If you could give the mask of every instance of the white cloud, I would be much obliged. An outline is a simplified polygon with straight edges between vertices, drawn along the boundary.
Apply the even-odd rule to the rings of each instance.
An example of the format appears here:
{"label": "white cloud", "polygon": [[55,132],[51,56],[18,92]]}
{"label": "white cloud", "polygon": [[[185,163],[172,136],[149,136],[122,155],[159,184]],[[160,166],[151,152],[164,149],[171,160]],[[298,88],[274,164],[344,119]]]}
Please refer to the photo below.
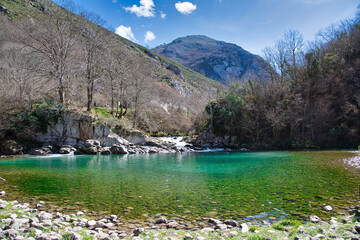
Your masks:
{"label": "white cloud", "polygon": [[135,38],[130,26],[128,27],[126,27],[122,25],[120,25],[117,29],[116,27],[115,33],[129,40],[136,42],[137,40]]}
{"label": "white cloud", "polygon": [[166,14],[161,11],[160,14],[160,15],[163,20],[166,16]]}
{"label": "white cloud", "polygon": [[119,0],[112,0],[113,3],[115,3]]}
{"label": "white cloud", "polygon": [[154,11],[155,4],[154,4],[153,0],[140,0],[140,6],[134,5],[131,7],[125,7],[125,10],[135,14],[139,17],[153,17],[155,16]]}
{"label": "white cloud", "polygon": [[154,33],[150,31],[147,31],[145,35],[144,34],[145,39],[145,43],[148,43],[149,41],[153,41],[156,37]]}
{"label": "white cloud", "polygon": [[197,6],[195,4],[188,2],[179,2],[175,4],[175,8],[181,13],[186,15],[192,13],[195,9],[196,11]]}

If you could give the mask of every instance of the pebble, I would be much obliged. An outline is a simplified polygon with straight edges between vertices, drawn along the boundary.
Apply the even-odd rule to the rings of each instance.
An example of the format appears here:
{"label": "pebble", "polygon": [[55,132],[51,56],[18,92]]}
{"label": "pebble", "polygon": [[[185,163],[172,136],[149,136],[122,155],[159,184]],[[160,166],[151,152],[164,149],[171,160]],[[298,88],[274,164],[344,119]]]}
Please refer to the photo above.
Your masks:
{"label": "pebble", "polygon": [[327,211],[332,211],[333,209],[333,207],[329,205],[328,205],[323,208]]}
{"label": "pebble", "polygon": [[310,222],[315,223],[317,223],[322,220],[318,217],[319,216],[313,215],[309,217]]}

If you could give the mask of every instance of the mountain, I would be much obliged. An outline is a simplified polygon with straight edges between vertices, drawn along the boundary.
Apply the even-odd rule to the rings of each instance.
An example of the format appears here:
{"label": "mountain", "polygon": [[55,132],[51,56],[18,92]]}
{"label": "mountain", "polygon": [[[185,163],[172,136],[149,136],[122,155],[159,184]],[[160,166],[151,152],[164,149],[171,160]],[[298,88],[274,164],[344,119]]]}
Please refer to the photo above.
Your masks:
{"label": "mountain", "polygon": [[249,78],[263,78],[268,75],[264,69],[264,60],[259,56],[252,54],[240,47],[234,44],[218,41],[208,37],[200,35],[194,35],[192,36],[182,37],[175,40],[168,44],[162,45],[155,48],[152,50],[205,76],[218,81],[228,86],[232,81],[239,80],[246,80]]}
{"label": "mountain", "polygon": [[[130,110],[120,119],[120,124],[130,128],[134,126],[148,132],[164,132],[169,133],[194,131],[194,123],[204,110],[205,105],[216,93],[218,89],[224,89],[223,85],[150,50],[128,40],[106,29],[101,27],[70,11],[70,7],[62,7],[49,0],[0,0],[0,68],[2,73],[0,77],[0,100],[3,104],[0,108],[0,113],[8,114],[25,109],[33,109],[34,104],[58,100],[65,102],[71,107],[81,109],[94,105],[101,106],[118,106],[118,102],[125,103]],[[68,41],[66,56],[63,62],[56,60],[64,57],[57,50],[62,51],[60,47],[53,44]],[[9,127],[4,114],[4,121],[0,121],[0,131]],[[93,58],[90,66],[85,56]],[[89,67],[93,67],[92,74],[86,74]],[[93,54],[88,54],[89,49],[95,49]],[[57,67],[58,62],[62,64],[63,68]],[[51,51],[52,44],[57,48]]]}

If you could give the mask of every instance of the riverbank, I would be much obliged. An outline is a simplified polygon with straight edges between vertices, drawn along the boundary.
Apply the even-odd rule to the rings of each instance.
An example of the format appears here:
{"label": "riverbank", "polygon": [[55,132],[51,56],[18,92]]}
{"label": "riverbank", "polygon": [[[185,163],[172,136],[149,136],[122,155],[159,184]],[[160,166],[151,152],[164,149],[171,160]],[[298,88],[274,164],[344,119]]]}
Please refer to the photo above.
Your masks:
{"label": "riverbank", "polygon": [[[67,214],[59,212],[47,212],[42,210],[47,203],[40,201],[33,208],[27,203],[20,203],[17,201],[6,201],[0,199],[0,239],[20,240],[25,239],[31,240],[90,239],[170,239],[174,240],[179,239],[276,239],[358,239],[360,231],[360,226],[355,215],[333,217],[328,221],[323,221],[319,218],[315,216],[310,216],[308,222],[302,222],[294,220],[284,220],[276,222],[270,225],[269,223],[257,224],[240,222],[232,220],[221,221],[214,218],[205,218],[203,224],[197,228],[191,229],[179,228],[182,223],[170,218],[168,219],[162,216],[158,216],[154,219],[150,219],[148,224],[141,226],[137,224],[128,225],[124,228],[125,223],[120,220],[117,215],[104,216],[97,219],[87,214],[86,211],[78,211],[71,214]],[[353,212],[359,210],[360,205]]]}

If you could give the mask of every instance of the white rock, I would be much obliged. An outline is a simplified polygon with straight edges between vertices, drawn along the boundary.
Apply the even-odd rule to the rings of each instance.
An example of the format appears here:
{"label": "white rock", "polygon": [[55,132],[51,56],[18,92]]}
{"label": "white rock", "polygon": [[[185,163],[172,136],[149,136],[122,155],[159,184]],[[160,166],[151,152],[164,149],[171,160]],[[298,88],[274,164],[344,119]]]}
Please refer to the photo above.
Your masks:
{"label": "white rock", "polygon": [[241,226],[241,231],[242,233],[246,233],[249,232],[249,226],[245,223],[243,223],[239,226]]}
{"label": "white rock", "polygon": [[215,229],[226,230],[228,227],[228,225],[224,224],[217,224],[215,228]]}
{"label": "white rock", "polygon": [[236,231],[232,231],[228,233],[232,236],[237,236],[239,233]]}
{"label": "white rock", "polygon": [[43,222],[43,226],[52,226],[53,224],[51,220],[44,220]]}
{"label": "white rock", "polygon": [[83,216],[85,213],[82,211],[78,211],[77,214],[79,216]]}
{"label": "white rock", "polygon": [[188,233],[186,233],[184,237],[184,239],[193,239],[192,235]]}
{"label": "white rock", "polygon": [[51,220],[53,216],[52,215],[51,213],[43,212],[43,211],[38,214],[38,218],[42,221],[47,220]]}
{"label": "white rock", "polygon": [[325,237],[325,235],[321,234],[317,234],[315,237],[315,239],[324,239]]}
{"label": "white rock", "polygon": [[114,227],[114,224],[112,223],[106,223],[105,226],[106,228],[110,228]]}
{"label": "white rock", "polygon": [[328,205],[323,208],[327,211],[332,211],[333,209],[333,207],[329,205]]}
{"label": "white rock", "polygon": [[167,223],[167,219],[165,217],[161,217],[157,219],[155,223],[157,224],[166,223]]}
{"label": "white rock", "polygon": [[216,231],[212,228],[204,228],[202,229],[201,230],[201,231],[206,232],[212,232]]}
{"label": "white rock", "polygon": [[83,238],[80,234],[76,233],[72,233],[71,235],[71,239],[74,240],[82,240]]}
{"label": "white rock", "polygon": [[95,220],[91,220],[87,222],[87,226],[91,228],[96,226],[96,221]]}
{"label": "white rock", "polygon": [[317,223],[322,220],[317,216],[313,215],[309,217],[310,222],[315,223]]}
{"label": "white rock", "polygon": [[179,226],[179,224],[175,221],[171,222],[170,221],[167,225],[168,228],[175,228]]}
{"label": "white rock", "polygon": [[101,232],[99,233],[95,236],[99,239],[105,239],[109,237],[109,235],[105,233]]}

